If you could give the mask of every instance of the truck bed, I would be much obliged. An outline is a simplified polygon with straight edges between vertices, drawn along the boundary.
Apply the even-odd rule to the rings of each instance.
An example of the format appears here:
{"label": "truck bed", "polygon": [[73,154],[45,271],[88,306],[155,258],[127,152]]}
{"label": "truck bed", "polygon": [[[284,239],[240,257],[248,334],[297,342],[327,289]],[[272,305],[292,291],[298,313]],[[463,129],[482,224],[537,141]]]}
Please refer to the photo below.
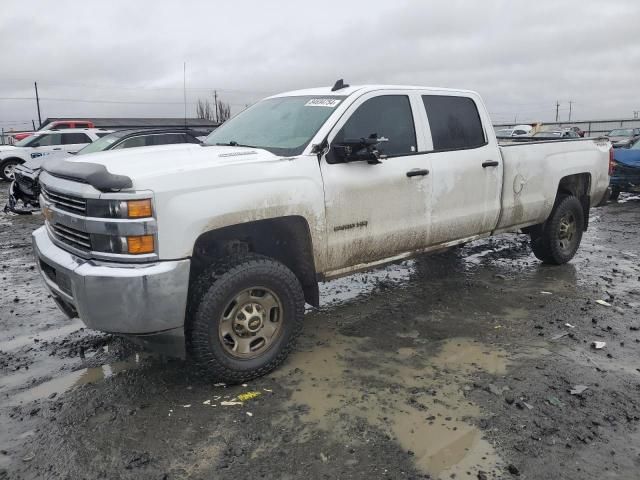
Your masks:
{"label": "truck bed", "polygon": [[520,141],[500,143],[500,148],[503,164],[502,212],[496,231],[502,231],[542,223],[550,214],[561,180],[566,177],[578,175],[585,177],[589,185],[590,206],[598,205],[606,192],[609,184],[608,174],[610,142],[605,138],[574,139],[524,142]]}

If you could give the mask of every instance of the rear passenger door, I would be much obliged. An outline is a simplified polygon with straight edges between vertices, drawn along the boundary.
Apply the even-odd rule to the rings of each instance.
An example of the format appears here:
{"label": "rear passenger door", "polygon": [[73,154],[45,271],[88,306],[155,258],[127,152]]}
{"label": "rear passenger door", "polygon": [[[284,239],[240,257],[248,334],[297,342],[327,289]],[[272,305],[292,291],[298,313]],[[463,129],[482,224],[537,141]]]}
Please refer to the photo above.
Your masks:
{"label": "rear passenger door", "polygon": [[490,124],[478,98],[443,93],[422,95],[423,111],[426,115],[427,133],[431,140],[432,192],[430,207],[431,224],[430,243],[437,244],[458,240],[489,232],[495,228],[499,219],[502,182],[502,159],[495,138],[491,138],[483,126]]}

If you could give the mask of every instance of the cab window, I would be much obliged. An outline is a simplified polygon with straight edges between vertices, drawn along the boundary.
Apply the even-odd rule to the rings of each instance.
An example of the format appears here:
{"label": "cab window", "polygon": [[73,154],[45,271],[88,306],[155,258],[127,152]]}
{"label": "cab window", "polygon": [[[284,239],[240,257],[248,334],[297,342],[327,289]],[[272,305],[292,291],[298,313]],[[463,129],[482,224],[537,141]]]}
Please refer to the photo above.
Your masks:
{"label": "cab window", "polygon": [[417,145],[415,127],[409,99],[407,95],[384,95],[369,99],[362,104],[357,109],[347,121],[335,137],[334,142],[339,143],[349,140],[364,138],[368,138],[374,135],[383,140],[376,147],[381,154],[389,156],[398,156],[417,152]]}
{"label": "cab window", "polygon": [[422,98],[429,122],[434,151],[476,148],[486,144],[483,128],[475,102],[470,97],[431,95],[423,95]]}

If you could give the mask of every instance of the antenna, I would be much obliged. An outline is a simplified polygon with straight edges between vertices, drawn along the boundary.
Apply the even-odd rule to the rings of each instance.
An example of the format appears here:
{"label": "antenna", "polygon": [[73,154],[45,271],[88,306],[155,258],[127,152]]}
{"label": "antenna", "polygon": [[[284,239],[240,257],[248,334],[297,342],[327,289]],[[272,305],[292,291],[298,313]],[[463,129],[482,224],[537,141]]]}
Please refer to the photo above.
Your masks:
{"label": "antenna", "polygon": [[337,80],[331,90],[332,91],[336,91],[345,88],[349,87],[349,85],[344,83],[343,79],[338,79],[340,80]]}
{"label": "antenna", "polygon": [[183,84],[184,106],[184,123],[185,131],[187,128],[187,103],[186,82],[186,62],[184,62],[183,65]]}

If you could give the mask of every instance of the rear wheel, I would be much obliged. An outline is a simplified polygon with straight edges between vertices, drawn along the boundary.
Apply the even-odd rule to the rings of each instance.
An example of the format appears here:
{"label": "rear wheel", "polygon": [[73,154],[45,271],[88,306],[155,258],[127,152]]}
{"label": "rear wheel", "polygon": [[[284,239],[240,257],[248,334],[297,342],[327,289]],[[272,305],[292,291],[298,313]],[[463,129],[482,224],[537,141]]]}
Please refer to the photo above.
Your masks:
{"label": "rear wheel", "polygon": [[191,290],[186,332],[188,351],[199,367],[206,373],[216,379],[231,383],[240,383],[266,374],[282,363],[291,349],[296,338],[301,332],[304,313],[304,298],[301,286],[296,276],[284,265],[270,258],[259,255],[249,254],[223,261],[207,269],[192,286]]}
{"label": "rear wheel", "polygon": [[534,227],[531,231],[531,245],[534,255],[544,263],[560,265],[568,262],[574,257],[580,244],[584,227],[584,216],[581,203],[576,197],[567,195],[559,198],[551,214],[545,223]]}
{"label": "rear wheel", "polygon": [[8,181],[12,181],[14,178],[13,172],[16,166],[24,162],[18,159],[7,159],[0,163],[0,177],[4,180]]}

